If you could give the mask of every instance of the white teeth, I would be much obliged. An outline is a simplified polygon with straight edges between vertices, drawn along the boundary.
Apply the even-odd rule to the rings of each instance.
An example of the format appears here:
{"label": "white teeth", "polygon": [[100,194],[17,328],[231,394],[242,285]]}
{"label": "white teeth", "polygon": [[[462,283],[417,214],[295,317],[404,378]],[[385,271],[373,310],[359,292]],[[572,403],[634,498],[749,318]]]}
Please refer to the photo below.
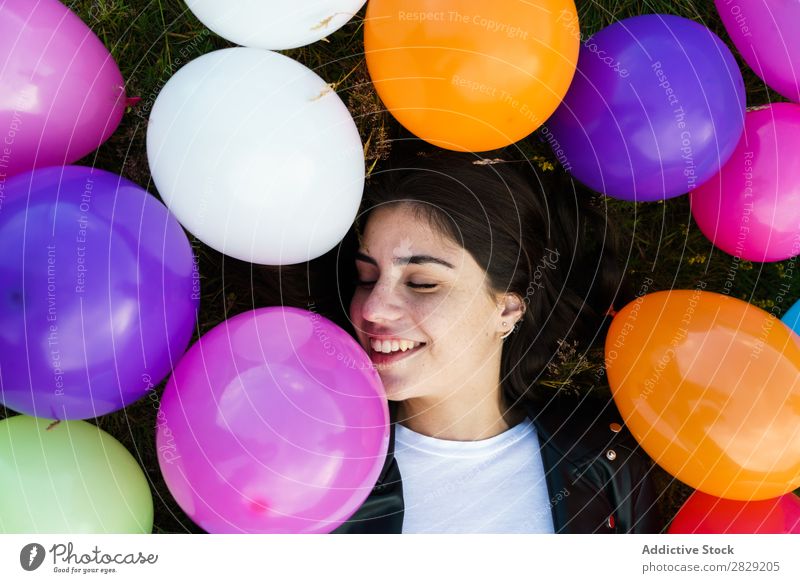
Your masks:
{"label": "white teeth", "polygon": [[383,340],[373,339],[369,342],[372,348],[375,352],[390,353],[400,351],[404,352],[417,347],[422,343],[415,342],[408,340]]}

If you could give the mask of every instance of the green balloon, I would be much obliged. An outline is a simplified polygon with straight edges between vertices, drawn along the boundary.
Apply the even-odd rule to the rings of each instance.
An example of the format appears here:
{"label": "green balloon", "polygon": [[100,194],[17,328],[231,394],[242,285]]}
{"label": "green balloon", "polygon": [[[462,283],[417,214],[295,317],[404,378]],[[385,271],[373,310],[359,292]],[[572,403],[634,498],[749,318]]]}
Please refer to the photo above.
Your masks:
{"label": "green balloon", "polygon": [[54,421],[22,414],[0,421],[0,533],[151,533],[153,524],[153,501],[148,483],[142,470],[134,458],[118,440],[96,426],[81,420],[61,421],[47,429]]}

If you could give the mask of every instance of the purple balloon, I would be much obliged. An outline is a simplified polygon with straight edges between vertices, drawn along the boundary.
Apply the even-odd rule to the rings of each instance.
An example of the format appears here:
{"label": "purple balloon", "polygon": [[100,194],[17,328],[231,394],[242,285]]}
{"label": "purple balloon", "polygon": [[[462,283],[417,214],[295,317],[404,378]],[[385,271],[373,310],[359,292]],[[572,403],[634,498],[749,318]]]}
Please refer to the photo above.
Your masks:
{"label": "purple balloon", "polygon": [[115,411],[141,398],[167,376],[188,345],[193,332],[199,300],[199,283],[191,247],[182,227],[161,202],[134,183],[106,171],[76,166],[42,168],[18,175],[5,182],[5,199],[0,198],[0,398],[7,407],[27,415],[57,419],[86,419]]}
{"label": "purple balloon", "polygon": [[739,52],[750,68],[772,88],[787,98],[800,103],[800,35],[797,30],[800,25],[800,2],[796,0],[714,0],[726,29]]}
{"label": "purple balloon", "polygon": [[717,173],[733,152],[744,129],[745,93],[742,75],[730,50],[713,32],[696,22],[677,16],[653,14],[630,18],[614,23],[587,40],[581,47],[576,75],[562,103],[547,123],[544,131],[559,160],[576,178],[596,191],[628,201],[654,201],[684,194]]}
{"label": "purple balloon", "polygon": [[37,167],[70,164],[96,149],[111,135],[120,123],[126,103],[123,79],[115,61],[100,40],[75,14],[57,0],[1,0],[0,5],[0,179]]}
{"label": "purple balloon", "polygon": [[389,410],[380,377],[362,347],[342,329],[320,315],[297,308],[269,307],[243,313],[226,320],[202,336],[178,364],[164,391],[157,419],[156,438],[160,467],[168,488],[184,511],[208,533],[329,533],[357,511],[375,484],[385,460],[389,437]]}

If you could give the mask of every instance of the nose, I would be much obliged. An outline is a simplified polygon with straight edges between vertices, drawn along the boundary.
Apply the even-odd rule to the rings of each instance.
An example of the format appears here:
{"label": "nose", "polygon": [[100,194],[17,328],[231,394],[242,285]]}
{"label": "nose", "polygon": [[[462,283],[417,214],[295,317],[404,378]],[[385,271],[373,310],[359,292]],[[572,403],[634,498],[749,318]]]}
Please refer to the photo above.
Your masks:
{"label": "nose", "polygon": [[361,308],[361,315],[364,320],[377,323],[396,321],[402,317],[403,313],[402,301],[395,292],[391,282],[378,280],[373,286],[363,300]]}

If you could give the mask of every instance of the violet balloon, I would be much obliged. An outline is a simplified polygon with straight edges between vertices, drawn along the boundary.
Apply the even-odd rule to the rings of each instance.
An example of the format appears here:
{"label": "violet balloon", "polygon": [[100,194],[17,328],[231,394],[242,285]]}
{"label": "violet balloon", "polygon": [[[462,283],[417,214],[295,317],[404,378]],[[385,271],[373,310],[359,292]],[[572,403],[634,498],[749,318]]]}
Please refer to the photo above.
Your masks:
{"label": "violet balloon", "polygon": [[745,103],[745,90],[741,73],[731,52],[715,34],[701,24],[678,16],[651,14],[624,19],[605,28],[586,41],[581,48],[576,75],[563,102],[545,125],[546,136],[562,164],[576,178],[594,190],[628,201],[653,201],[681,195],[713,176],[731,155],[743,131]]}
{"label": "violet balloon", "polygon": [[4,147],[0,149],[0,178],[43,166],[70,164],[96,149],[111,135],[120,123],[125,107],[124,81],[115,61],[100,40],[74,13],[58,0],[3,0],[0,4],[0,128],[0,137]]}
{"label": "violet balloon", "polygon": [[199,286],[191,245],[179,224],[160,201],[135,184],[110,172],[79,166],[41,168],[12,177],[5,184],[5,196],[0,211],[0,396],[6,407],[28,415],[58,419],[85,419],[115,411],[141,398],[168,374],[191,340],[199,299]]}
{"label": "violet balloon", "polygon": [[772,88],[783,96],[796,102],[800,102],[800,37],[797,30],[800,19],[800,2],[795,0],[715,0],[716,6],[728,33],[747,65]]}
{"label": "violet balloon", "polygon": [[382,383],[367,354],[353,338],[325,317],[298,308],[266,307],[240,314],[217,325],[190,348],[175,369],[163,393],[157,418],[156,439],[160,467],[168,488],[184,511],[209,533],[329,533],[354,513],[368,496],[385,462],[389,437],[389,410]]}
{"label": "violet balloon", "polygon": [[752,261],[763,262],[781,261],[800,254],[800,105],[788,103],[776,103],[770,106],[747,111],[745,132],[732,157],[717,175],[690,193],[691,211],[700,229],[714,245],[733,256]]}

